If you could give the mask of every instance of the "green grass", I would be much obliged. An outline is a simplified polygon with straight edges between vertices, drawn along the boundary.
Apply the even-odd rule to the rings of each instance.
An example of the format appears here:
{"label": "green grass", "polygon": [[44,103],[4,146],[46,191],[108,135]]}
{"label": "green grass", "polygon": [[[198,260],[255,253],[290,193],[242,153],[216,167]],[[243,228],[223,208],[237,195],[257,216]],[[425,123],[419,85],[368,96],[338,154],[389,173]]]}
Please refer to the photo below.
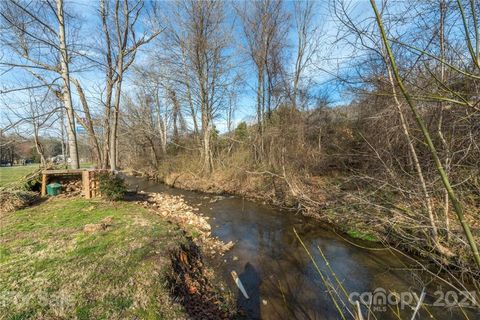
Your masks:
{"label": "green grass", "polygon": [[[32,164],[30,165],[22,166],[4,167],[0,167],[0,187],[4,187],[6,186],[11,187],[11,185],[17,183],[17,184],[21,182],[23,178],[38,169],[39,169],[39,164]],[[93,167],[94,163],[83,163],[79,166],[82,168],[89,168]]]}
{"label": "green grass", "polygon": [[[50,199],[40,205],[8,214],[0,217],[0,319],[54,319],[65,318],[88,319],[170,319],[184,316],[181,307],[170,300],[168,290],[164,286],[163,274],[169,266],[168,249],[185,240],[178,228],[135,204],[123,202],[112,203],[79,199]],[[113,217],[113,225],[105,230],[91,233],[83,232],[85,224],[98,223],[106,217]]]}
{"label": "green grass", "polygon": [[0,167],[0,187],[2,187],[12,183],[17,182],[27,175],[33,172],[39,168],[39,164],[34,164],[30,165],[22,166],[4,167]]}
{"label": "green grass", "polygon": [[367,233],[357,230],[351,229],[347,231],[347,233],[350,237],[363,240],[374,242],[378,242],[379,240],[376,236],[369,233]]}

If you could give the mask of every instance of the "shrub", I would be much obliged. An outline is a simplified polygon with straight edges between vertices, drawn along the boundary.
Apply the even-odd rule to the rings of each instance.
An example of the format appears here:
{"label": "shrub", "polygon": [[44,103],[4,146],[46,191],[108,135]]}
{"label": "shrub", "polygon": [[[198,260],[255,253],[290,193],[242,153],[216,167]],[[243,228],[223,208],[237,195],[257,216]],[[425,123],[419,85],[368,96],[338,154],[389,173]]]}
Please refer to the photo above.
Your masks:
{"label": "shrub", "polygon": [[235,138],[242,141],[248,138],[248,130],[247,123],[245,122],[240,122],[235,130]]}
{"label": "shrub", "polygon": [[116,175],[109,173],[101,173],[99,176],[99,190],[102,196],[108,199],[113,201],[121,199],[125,195],[126,191],[126,186],[124,180],[120,177]]}

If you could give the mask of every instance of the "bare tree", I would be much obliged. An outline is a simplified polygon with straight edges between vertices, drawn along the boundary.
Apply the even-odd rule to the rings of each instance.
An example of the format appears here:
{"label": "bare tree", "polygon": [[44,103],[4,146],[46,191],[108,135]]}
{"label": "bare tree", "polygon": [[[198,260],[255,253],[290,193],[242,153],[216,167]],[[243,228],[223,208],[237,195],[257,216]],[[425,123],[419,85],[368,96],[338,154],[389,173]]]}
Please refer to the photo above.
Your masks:
{"label": "bare tree", "polygon": [[32,140],[36,151],[39,157],[41,166],[44,167],[48,164],[43,136],[53,128],[57,124],[59,111],[65,109],[62,107],[58,108],[56,103],[58,99],[49,89],[31,89],[23,91],[22,96],[18,96],[15,104],[11,105],[6,104],[4,108],[8,110],[13,119],[9,119],[9,122],[12,123],[11,130],[14,130],[16,136],[21,138],[25,141]]}
{"label": "bare tree", "polygon": [[160,34],[160,29],[153,30],[150,34],[144,31],[141,36],[137,39],[138,26],[137,26],[140,16],[145,9],[143,1],[118,0],[112,1],[102,0],[100,3],[100,12],[104,37],[105,53],[106,88],[104,122],[104,166],[106,166],[107,158],[107,153],[110,166],[110,169],[115,170],[117,165],[117,136],[118,122],[120,110],[120,102],[122,94],[122,85],[124,81],[124,75],[135,59],[138,49],[142,46],[148,43]]}
{"label": "bare tree", "polygon": [[[385,46],[395,79],[407,103],[410,108],[421,131],[435,164],[436,169],[441,179],[445,189],[448,193],[454,209],[468,241],[475,261],[478,267],[480,268],[480,255],[476,243],[469,226],[465,220],[463,207],[451,185],[450,180],[439,157],[429,131],[414,102],[409,92],[404,85],[403,81],[399,74],[395,59],[390,46],[381,17],[374,0],[370,0],[371,5],[375,13],[375,17],[381,34],[382,41]],[[478,64],[477,58],[472,49],[471,42],[467,40],[467,44],[470,50],[474,64]],[[459,3],[460,10],[463,11],[461,3]],[[472,11],[476,11],[474,7]]]}
{"label": "bare tree", "polygon": [[67,48],[67,43],[65,29],[64,7],[63,0],[57,0],[57,15],[59,32],[58,30],[60,57],[60,71],[63,82],[62,90],[63,95],[63,99],[67,114],[68,128],[67,132],[69,137],[69,154],[71,161],[71,167],[76,169],[80,168],[80,165],[78,152],[76,132],[74,110],[72,102],[72,97],[70,87],[69,55]]}
{"label": "bare tree", "polygon": [[[196,127],[196,119],[195,104],[200,112],[200,121],[201,125],[203,170],[210,173],[214,167],[212,153],[211,138],[214,118],[224,103],[224,94],[230,71],[226,50],[229,45],[230,37],[225,23],[224,4],[219,1],[177,1],[173,16],[177,21],[171,21],[171,27],[168,33],[177,45],[180,62],[180,68],[187,71],[185,81],[187,102],[190,106],[193,123]],[[171,28],[179,28],[174,30]]]}
{"label": "bare tree", "polygon": [[3,2],[1,12],[2,22],[8,32],[2,36],[2,41],[17,58],[10,61],[2,62],[3,65],[14,69],[20,68],[26,70],[36,78],[49,79],[40,86],[47,86],[57,81],[58,77],[52,79],[49,75],[53,74],[58,76],[62,79],[61,94],[67,114],[69,145],[71,164],[72,168],[79,168],[79,164],[74,112],[70,88],[69,54],[64,15],[65,17],[63,0],[57,0],[55,6],[51,1],[39,2],[31,2],[13,1]]}
{"label": "bare tree", "polygon": [[288,19],[281,0],[264,0],[246,4],[243,8],[237,8],[237,12],[241,19],[244,33],[248,46],[247,51],[255,67],[257,81],[256,96],[257,123],[260,140],[260,159],[264,152],[263,139],[266,114],[269,114],[271,96],[273,95],[273,77],[279,72],[278,68],[281,67],[279,57],[285,44],[284,39],[285,34],[283,29],[287,26]]}
{"label": "bare tree", "polygon": [[[315,1],[306,0],[308,1],[297,1],[293,3],[294,11],[293,18],[297,41],[295,48],[296,51],[295,64],[293,72],[290,97],[293,110],[300,106],[298,99],[302,84],[310,66],[312,66],[314,60],[319,52],[321,37],[322,36],[320,27],[315,19],[315,13],[318,9]],[[308,85],[304,83],[303,86]]]}

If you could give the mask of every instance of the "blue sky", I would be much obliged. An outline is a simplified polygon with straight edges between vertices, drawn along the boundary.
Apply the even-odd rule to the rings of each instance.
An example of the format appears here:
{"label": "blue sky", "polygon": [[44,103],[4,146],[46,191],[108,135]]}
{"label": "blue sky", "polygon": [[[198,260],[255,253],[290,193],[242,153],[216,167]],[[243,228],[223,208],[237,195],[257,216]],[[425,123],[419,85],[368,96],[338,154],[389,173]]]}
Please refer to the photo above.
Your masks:
{"label": "blue sky", "polygon": [[[329,8],[328,1],[317,1],[315,20],[321,25],[325,31],[322,56],[316,63],[317,67],[313,67],[307,71],[317,85],[317,89],[329,92],[333,105],[344,104],[349,102],[350,97],[343,92],[333,83],[331,73],[335,73],[343,65],[344,61],[352,53],[347,47],[334,44],[337,28]],[[97,9],[98,1],[66,0],[67,8],[71,7],[82,23],[82,34],[88,34],[87,40],[92,41],[100,38],[102,34],[98,32],[99,21]],[[242,73],[247,75],[244,80],[246,85],[243,89],[238,99],[238,104],[234,120],[236,124],[242,121],[250,121],[254,119],[255,113],[255,90],[256,82],[251,64],[246,64]],[[104,73],[93,70],[75,75],[81,80],[89,97],[98,99],[98,92],[104,81]],[[4,125],[6,121],[5,115],[14,118],[11,112],[6,108],[4,104],[13,105],[24,98],[24,93],[18,92],[15,94],[1,97],[0,113],[2,117],[0,125]],[[25,72],[10,72],[0,76],[0,88],[5,89],[25,81]],[[359,1],[354,3],[357,14],[370,14],[371,9],[367,1]],[[155,43],[144,47],[138,55],[137,62],[144,63],[148,56],[148,52]],[[242,39],[237,36],[242,34],[238,20],[236,26],[236,34],[237,46],[242,46]],[[294,62],[295,50],[291,50],[290,59],[286,61],[287,65],[287,70],[291,70]],[[127,79],[124,88],[124,94],[134,90],[131,82]],[[216,120],[218,129],[225,131],[225,121],[220,118]],[[292,11],[293,2],[285,2],[287,11]],[[228,10],[229,24],[233,19],[233,11]],[[290,44],[295,43],[292,32],[288,37]],[[79,109],[78,97],[74,96],[74,104]],[[167,1],[162,4],[169,4]]]}

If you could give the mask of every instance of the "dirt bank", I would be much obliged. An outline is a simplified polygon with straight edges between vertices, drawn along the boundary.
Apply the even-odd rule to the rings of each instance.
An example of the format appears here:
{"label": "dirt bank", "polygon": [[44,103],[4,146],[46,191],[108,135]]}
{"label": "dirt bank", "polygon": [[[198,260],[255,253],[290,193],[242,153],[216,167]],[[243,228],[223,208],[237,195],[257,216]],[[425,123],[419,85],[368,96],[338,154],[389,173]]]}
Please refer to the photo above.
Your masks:
{"label": "dirt bank", "polygon": [[184,306],[186,312],[191,319],[209,319],[213,320],[220,319],[231,319],[235,317],[236,312],[229,300],[230,296],[226,296],[224,292],[220,293],[214,284],[214,273],[204,264],[202,251],[195,243],[191,242],[183,244],[177,249],[170,252],[171,267],[170,271],[167,275],[167,280],[173,297]]}

